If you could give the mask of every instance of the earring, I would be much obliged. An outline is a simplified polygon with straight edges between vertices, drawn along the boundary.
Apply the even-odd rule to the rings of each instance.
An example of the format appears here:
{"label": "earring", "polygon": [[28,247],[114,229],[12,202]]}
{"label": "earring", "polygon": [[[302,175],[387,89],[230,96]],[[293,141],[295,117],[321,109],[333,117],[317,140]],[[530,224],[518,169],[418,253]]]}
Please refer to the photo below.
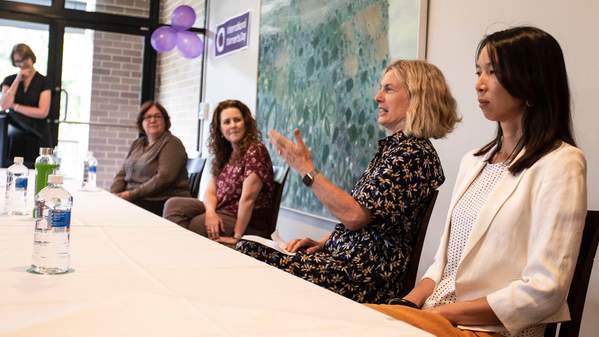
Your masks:
{"label": "earring", "polygon": [[534,106],[534,104],[527,100],[526,99],[525,103],[528,108],[529,106],[529,108]]}

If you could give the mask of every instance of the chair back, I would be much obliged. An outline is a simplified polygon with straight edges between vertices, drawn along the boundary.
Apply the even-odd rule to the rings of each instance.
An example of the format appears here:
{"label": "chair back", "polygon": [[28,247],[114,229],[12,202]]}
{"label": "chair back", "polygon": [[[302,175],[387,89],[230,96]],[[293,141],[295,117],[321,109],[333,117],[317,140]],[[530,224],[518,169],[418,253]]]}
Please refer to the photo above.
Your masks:
{"label": "chair back", "polygon": [[272,227],[273,228],[269,229],[270,233],[275,231],[281,202],[285,184],[288,174],[289,170],[289,166],[273,166],[274,189],[273,196],[272,222],[271,220]]}
{"label": "chair back", "polygon": [[199,154],[197,157],[188,159],[187,166],[189,185],[189,192],[194,199],[198,197],[202,173],[204,169],[206,161],[206,158],[202,158]]}
{"label": "chair back", "polygon": [[[576,266],[567,299],[569,310],[570,310],[571,320],[566,322],[548,324],[545,333],[544,337],[577,337],[579,333],[587,291],[595,256],[599,241],[599,211],[593,211],[589,210],[587,212],[581,244]],[[559,324],[559,333],[555,332]]]}
{"label": "chair back", "polygon": [[419,264],[422,250],[426,235],[427,229],[430,219],[438,194],[438,190],[434,190],[429,198],[425,212],[422,217],[419,229],[413,243],[412,251],[408,261],[401,286],[402,288],[400,292],[402,298],[405,295],[414,288],[416,281]]}

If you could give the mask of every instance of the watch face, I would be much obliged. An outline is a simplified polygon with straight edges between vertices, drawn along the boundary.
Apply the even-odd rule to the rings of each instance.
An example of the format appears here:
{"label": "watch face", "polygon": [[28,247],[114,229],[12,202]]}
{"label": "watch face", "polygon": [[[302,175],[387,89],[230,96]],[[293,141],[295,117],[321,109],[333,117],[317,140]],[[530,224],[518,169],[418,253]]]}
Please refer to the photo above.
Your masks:
{"label": "watch face", "polygon": [[303,176],[302,181],[306,186],[311,186],[313,182],[313,177],[309,174],[307,174]]}

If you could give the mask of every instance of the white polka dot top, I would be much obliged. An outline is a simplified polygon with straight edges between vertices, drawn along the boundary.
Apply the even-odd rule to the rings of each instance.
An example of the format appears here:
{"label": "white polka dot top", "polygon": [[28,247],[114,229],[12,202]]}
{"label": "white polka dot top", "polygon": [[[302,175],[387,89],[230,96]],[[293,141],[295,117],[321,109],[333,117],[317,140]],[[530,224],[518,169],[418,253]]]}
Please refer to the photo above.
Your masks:
{"label": "white polka dot top", "polygon": [[[426,301],[422,308],[431,308],[442,305],[456,302],[455,285],[455,279],[461,257],[473,227],[479,215],[481,209],[496,186],[503,176],[508,174],[508,166],[502,163],[486,165],[455,205],[451,216],[451,220],[447,251],[446,263],[441,280],[436,286],[432,294]],[[505,329],[499,334],[512,337],[542,337],[544,332],[545,325],[537,325],[526,329],[516,336],[511,336]]]}

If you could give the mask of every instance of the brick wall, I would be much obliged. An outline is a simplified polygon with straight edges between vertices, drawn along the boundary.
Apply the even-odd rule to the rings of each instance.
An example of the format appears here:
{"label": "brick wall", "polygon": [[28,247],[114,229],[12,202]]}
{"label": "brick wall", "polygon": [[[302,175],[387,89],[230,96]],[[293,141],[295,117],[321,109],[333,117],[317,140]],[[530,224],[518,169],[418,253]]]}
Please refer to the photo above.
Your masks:
{"label": "brick wall", "polygon": [[120,167],[132,142],[136,138],[138,133],[135,123],[136,117],[139,110],[141,93],[141,77],[144,42],[143,37],[98,31],[94,32],[94,42],[93,65],[90,122],[116,124],[122,127],[90,126],[89,148],[98,160],[98,169],[97,180],[100,187],[109,188],[113,178]]}
{"label": "brick wall", "polygon": [[[190,156],[195,153],[198,133],[198,123],[197,118],[200,100],[202,61],[202,56],[190,60],[181,56],[175,48],[169,52],[158,54],[156,88],[156,99],[163,104],[170,114],[172,123],[171,132],[180,138]],[[166,0],[161,2],[161,17],[160,22],[167,24],[171,23],[170,15],[177,6],[185,4],[194,8],[197,17],[195,27],[203,27],[204,21],[204,0],[191,0],[187,1],[177,0]]]}
{"label": "brick wall", "polygon": [[[115,174],[121,166],[131,144],[138,134],[135,123],[140,104],[142,63],[144,43],[143,37],[97,31],[94,34],[94,47],[90,122],[116,124],[123,127],[90,126],[89,148],[98,160],[98,187],[109,188]],[[176,50],[158,55],[155,99],[162,103],[170,114],[172,123],[171,132],[181,139],[190,155],[195,151],[197,139],[197,115],[200,99],[202,57],[190,60],[182,57]],[[195,27],[203,27],[204,17],[204,0],[166,0],[161,2],[161,23],[170,23],[171,12],[182,3],[193,7],[197,15]],[[149,7],[147,0],[119,0],[120,14],[138,15]],[[104,0],[102,5],[99,0],[96,6],[109,6],[113,0]]]}
{"label": "brick wall", "polygon": [[[105,13],[125,15],[141,17],[149,17],[149,12],[150,0],[99,0],[95,2],[95,11]],[[85,8],[85,4],[80,4],[79,6],[75,5],[76,6],[71,5],[71,7],[77,8],[81,7]]]}

